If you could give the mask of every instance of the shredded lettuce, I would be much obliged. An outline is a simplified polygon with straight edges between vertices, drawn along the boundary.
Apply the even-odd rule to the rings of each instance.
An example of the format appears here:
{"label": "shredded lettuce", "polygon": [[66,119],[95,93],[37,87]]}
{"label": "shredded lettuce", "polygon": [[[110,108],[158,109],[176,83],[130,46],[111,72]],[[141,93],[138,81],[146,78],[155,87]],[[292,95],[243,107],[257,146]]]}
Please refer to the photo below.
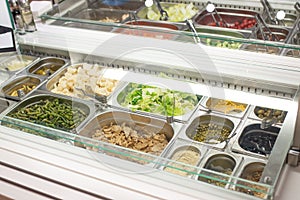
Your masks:
{"label": "shredded lettuce", "polygon": [[[178,4],[168,7],[164,8],[166,7],[162,6],[166,11],[167,12],[169,17],[168,21],[177,22],[192,18],[197,12],[197,10],[195,6],[191,3],[189,4]],[[147,17],[148,19],[153,20],[159,20],[160,16],[160,13],[153,10],[153,7],[149,7],[151,8],[148,8]]]}
{"label": "shredded lettuce", "polygon": [[138,110],[169,116],[178,116],[183,115],[193,110],[197,104],[199,100],[199,96],[193,94],[176,91],[144,85],[131,83],[129,91],[121,105],[130,109],[134,111]]}

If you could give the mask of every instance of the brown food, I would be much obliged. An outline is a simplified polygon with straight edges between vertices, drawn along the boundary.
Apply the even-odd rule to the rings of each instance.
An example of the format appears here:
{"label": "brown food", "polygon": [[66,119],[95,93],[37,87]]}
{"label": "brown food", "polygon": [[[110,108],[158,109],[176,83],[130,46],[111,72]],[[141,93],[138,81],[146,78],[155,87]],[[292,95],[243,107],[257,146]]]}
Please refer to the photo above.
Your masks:
{"label": "brown food", "polygon": [[120,125],[111,123],[110,125],[105,126],[101,129],[96,130],[92,137],[94,139],[124,147],[156,155],[158,155],[161,153],[168,143],[168,141],[165,134],[160,132],[157,133],[151,130],[147,130],[137,127],[131,127],[125,123],[123,123]]}
{"label": "brown food", "polygon": [[[267,192],[267,188],[263,186],[251,184],[251,183],[242,182],[238,184],[248,187],[252,189],[248,189],[239,187],[238,186],[238,191],[252,195],[260,198],[264,198],[265,197]],[[245,178],[245,179],[256,182],[259,182],[260,179],[263,171],[262,170],[258,170],[252,173],[253,174],[248,174]],[[263,192],[259,192],[254,190],[258,190],[265,191]]]}

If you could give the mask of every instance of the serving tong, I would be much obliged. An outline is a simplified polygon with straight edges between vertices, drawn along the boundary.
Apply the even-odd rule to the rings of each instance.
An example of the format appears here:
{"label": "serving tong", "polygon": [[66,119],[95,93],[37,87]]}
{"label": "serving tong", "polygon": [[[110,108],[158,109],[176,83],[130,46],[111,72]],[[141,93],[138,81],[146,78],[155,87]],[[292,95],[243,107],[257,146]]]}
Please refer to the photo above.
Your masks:
{"label": "serving tong", "polygon": [[[229,26],[227,22],[221,17],[216,8],[214,4],[209,1],[208,1],[206,6],[206,10],[209,14],[210,13],[211,16],[218,27],[221,27],[221,23],[225,25],[226,28],[230,27]],[[217,21],[214,15],[215,13],[219,19],[219,21]]]}
{"label": "serving tong", "polygon": [[167,21],[169,17],[167,11],[163,9],[160,3],[160,0],[154,0],[159,11],[161,15],[160,20]]}
{"label": "serving tong", "polygon": [[101,108],[107,108],[108,104],[107,106],[107,96],[103,95],[100,95],[94,92],[93,91],[91,87],[92,86],[86,85],[85,84],[85,89],[80,88],[76,87],[73,87],[77,90],[81,92],[83,96],[88,97],[92,99],[94,99],[98,102],[95,104]]}
{"label": "serving tong", "polygon": [[199,36],[198,38],[198,34],[194,25],[194,24],[191,19],[187,19],[186,21],[186,25],[188,26],[190,30],[193,34],[193,36],[195,43],[199,43],[201,42]]}
{"label": "serving tong", "polygon": [[[270,20],[272,25],[273,24],[276,25],[283,24],[281,25],[285,26],[285,24],[283,20],[285,17],[285,12],[281,10],[279,11],[275,14],[275,12],[271,5],[270,4],[267,0],[260,0],[262,5],[263,5],[264,9],[267,14],[267,16]],[[298,3],[299,5],[298,1],[296,4]]]}
{"label": "serving tong", "polygon": [[264,117],[262,120],[262,122],[260,126],[261,129],[266,129],[278,123],[279,122],[284,118],[285,114],[283,111],[279,117],[275,117],[274,113],[275,111],[276,110],[272,110],[271,114],[267,117]]}

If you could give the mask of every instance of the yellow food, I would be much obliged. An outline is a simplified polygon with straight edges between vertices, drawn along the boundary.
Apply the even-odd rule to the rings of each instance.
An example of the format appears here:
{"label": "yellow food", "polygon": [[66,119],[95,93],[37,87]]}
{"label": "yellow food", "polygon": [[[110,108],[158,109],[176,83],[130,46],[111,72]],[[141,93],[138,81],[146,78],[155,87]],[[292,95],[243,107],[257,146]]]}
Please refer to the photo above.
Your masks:
{"label": "yellow food", "polygon": [[208,108],[214,110],[225,113],[238,112],[242,112],[246,109],[247,105],[245,104],[240,103],[232,101],[219,99],[211,98],[207,101],[207,103],[206,104]]}

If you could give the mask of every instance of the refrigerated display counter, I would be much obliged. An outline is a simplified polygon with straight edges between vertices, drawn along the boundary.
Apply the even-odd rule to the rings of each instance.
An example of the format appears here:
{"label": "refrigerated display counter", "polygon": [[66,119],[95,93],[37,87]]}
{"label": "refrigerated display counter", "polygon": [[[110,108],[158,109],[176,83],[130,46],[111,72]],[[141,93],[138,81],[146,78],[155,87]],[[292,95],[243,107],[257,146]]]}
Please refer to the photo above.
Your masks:
{"label": "refrigerated display counter", "polygon": [[[16,72],[6,71],[8,78],[0,84],[2,98],[8,105],[1,113],[1,171],[3,191],[4,196],[20,198],[9,189],[13,188],[28,197],[46,199],[97,199],[172,199],[282,199],[288,196],[291,182],[298,176],[297,169],[299,154],[298,110],[299,90],[299,59],[281,55],[265,54],[234,49],[219,48],[198,43],[160,38],[141,37],[134,35],[56,25],[48,22],[52,20],[56,23],[63,20],[71,22],[75,19],[53,19],[48,18],[44,24],[37,24],[38,31],[17,37],[21,54],[37,58]],[[255,45],[273,46],[287,50],[297,50],[297,45],[247,40],[241,39],[241,45],[247,45],[251,41]],[[165,32],[194,41],[195,35],[183,31],[174,33]],[[119,24],[106,25],[92,24],[98,27],[105,26],[115,30]],[[79,21],[82,25],[89,26],[90,22]],[[292,172],[296,174],[292,179],[286,180]],[[8,62],[0,57],[0,62],[4,65]],[[217,39],[208,34],[205,39]],[[129,30],[125,25],[117,28]],[[15,88],[14,80],[20,80]],[[77,6],[86,1],[78,1]],[[226,42],[232,40],[225,37]],[[11,94],[16,93],[17,99]],[[147,29],[151,33],[157,32]]]}

